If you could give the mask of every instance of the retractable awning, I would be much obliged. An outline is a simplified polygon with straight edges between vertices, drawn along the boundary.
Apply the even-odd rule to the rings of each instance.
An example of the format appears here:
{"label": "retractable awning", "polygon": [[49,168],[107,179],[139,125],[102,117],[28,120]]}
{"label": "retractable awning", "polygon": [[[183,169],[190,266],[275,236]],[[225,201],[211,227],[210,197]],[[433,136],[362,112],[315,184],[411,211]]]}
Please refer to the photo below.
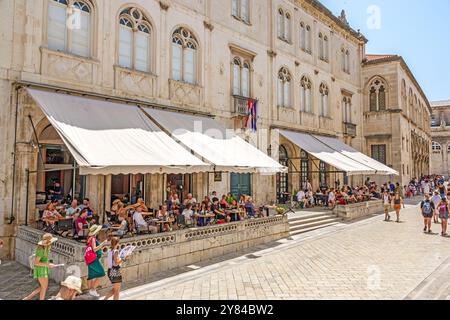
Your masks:
{"label": "retractable awning", "polygon": [[206,172],[211,170],[211,166],[205,163],[190,153],[168,135],[160,129],[135,105],[128,105],[112,102],[34,89],[27,89],[30,96],[34,99],[62,139],[75,159],[82,175],[93,174],[101,174],[174,173]]}
{"label": "retractable awning", "polygon": [[318,159],[334,167],[339,170],[341,170],[349,175],[368,175],[375,174],[376,170],[356,161],[332,148],[314,136],[306,133],[295,132],[286,130],[279,130],[280,134],[282,135],[300,148],[304,150]]}
{"label": "retractable awning", "polygon": [[375,170],[376,174],[383,175],[400,175],[397,171],[387,166],[364,154],[360,152],[348,145],[335,138],[322,136],[318,135],[313,136],[333,149],[349,157],[354,160],[367,166]]}
{"label": "retractable awning", "polygon": [[214,165],[216,171],[247,173],[264,173],[271,174],[279,172],[283,172],[288,169],[235,134],[233,130],[228,130],[212,118],[202,117],[190,115],[182,115],[172,112],[143,107],[142,109],[157,123],[170,133],[174,138],[203,158],[206,161]]}

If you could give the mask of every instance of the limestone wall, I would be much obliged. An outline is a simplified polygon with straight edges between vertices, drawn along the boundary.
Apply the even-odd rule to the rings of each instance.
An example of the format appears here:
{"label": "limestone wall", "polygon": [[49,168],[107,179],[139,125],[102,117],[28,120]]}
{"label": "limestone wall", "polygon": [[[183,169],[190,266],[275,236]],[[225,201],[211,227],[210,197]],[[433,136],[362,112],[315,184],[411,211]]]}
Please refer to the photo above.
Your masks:
{"label": "limestone wall", "polygon": [[[121,240],[122,246],[131,245],[138,246],[132,258],[123,265],[123,276],[125,282],[130,281],[143,280],[151,278],[152,274],[194,264],[209,259],[286,237],[290,234],[286,216],[274,216],[266,218],[255,219],[207,227],[182,230],[165,234],[146,235]],[[53,245],[50,257],[56,264],[64,263],[67,267],[51,270],[49,278],[60,281],[70,273],[75,273],[85,280],[87,276],[87,268],[84,262],[84,245],[68,239],[60,239]],[[16,261],[28,267],[28,257],[33,254],[37,243],[42,236],[43,232],[29,227],[21,226],[18,232],[15,251]],[[107,269],[106,253],[102,259],[103,266]],[[109,282],[105,277],[102,281],[102,286],[109,286]]]}
{"label": "limestone wall", "polygon": [[383,204],[382,200],[375,200],[371,201],[346,205],[337,205],[333,211],[333,213],[340,217],[344,218],[344,220],[351,220],[356,219],[374,214],[383,212]]}

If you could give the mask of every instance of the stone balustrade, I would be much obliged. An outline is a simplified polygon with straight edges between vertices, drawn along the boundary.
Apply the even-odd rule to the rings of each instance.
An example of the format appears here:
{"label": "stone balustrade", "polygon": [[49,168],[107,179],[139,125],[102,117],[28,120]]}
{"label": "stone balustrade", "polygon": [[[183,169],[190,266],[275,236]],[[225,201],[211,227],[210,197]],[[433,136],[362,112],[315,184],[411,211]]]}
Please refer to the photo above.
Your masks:
{"label": "stone balustrade", "polygon": [[[122,269],[124,281],[144,281],[150,279],[153,274],[189,265],[261,244],[281,239],[289,235],[289,228],[286,216],[273,216],[199,228],[179,230],[173,232],[138,236],[131,238],[125,238],[121,240],[121,248],[131,245],[137,246],[131,258],[127,260]],[[84,262],[84,244],[68,239],[60,238],[52,247],[50,258],[55,264],[66,264],[65,268],[51,270],[50,277],[56,281],[61,281],[69,274],[75,274],[85,280],[87,276],[87,268]],[[43,235],[42,231],[30,227],[20,226],[18,232],[15,255],[17,261],[22,264],[28,266],[28,258],[33,254],[37,244]],[[110,286],[109,282],[106,277],[102,281],[101,286]],[[106,269],[106,251],[105,247],[102,262]]]}

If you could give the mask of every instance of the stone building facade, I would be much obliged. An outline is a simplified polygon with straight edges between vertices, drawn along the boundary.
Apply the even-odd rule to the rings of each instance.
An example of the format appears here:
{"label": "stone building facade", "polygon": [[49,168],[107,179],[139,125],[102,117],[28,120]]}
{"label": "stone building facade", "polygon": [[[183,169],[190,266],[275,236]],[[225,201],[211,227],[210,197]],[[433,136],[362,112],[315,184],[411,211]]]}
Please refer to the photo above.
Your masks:
{"label": "stone building facade", "polygon": [[363,105],[364,119],[364,135],[366,143],[366,153],[379,161],[392,167],[401,174],[397,177],[391,177],[392,181],[405,185],[413,178],[429,174],[430,170],[430,145],[431,141],[430,128],[430,122],[431,108],[428,100],[414,76],[402,57],[395,55],[367,55],[363,65],[364,101]]}
{"label": "stone building facade", "polygon": [[432,140],[431,147],[431,172],[448,177],[450,173],[450,99],[445,101],[437,101],[431,103],[432,110],[431,123],[431,136]]}
{"label": "stone building facade", "polygon": [[[307,177],[317,186],[320,181],[332,185],[334,180],[344,178],[327,165],[313,158],[279,135],[277,129],[311,132],[338,138],[358,150],[365,151],[367,137],[363,128],[364,92],[366,88],[361,62],[365,57],[366,39],[348,25],[344,14],[337,18],[317,0],[78,0],[13,0],[1,2],[0,19],[0,138],[4,152],[0,153],[0,235],[6,244],[0,256],[13,252],[14,238],[18,225],[35,219],[35,203],[55,180],[61,181],[64,192],[80,197],[89,197],[94,208],[100,213],[110,208],[112,195],[142,196],[150,207],[155,207],[163,201],[169,191],[192,192],[198,199],[215,189],[219,195],[230,191],[251,194],[258,204],[275,200],[280,193],[297,191]],[[242,129],[246,103],[249,97],[258,101],[258,129],[256,133],[243,129],[240,135],[261,150],[289,167],[289,173],[275,176],[202,173],[189,175],[81,176],[73,169],[74,162],[61,140],[40,109],[26,92],[28,86],[100,99],[118,99],[123,102],[163,107],[201,115],[212,115],[228,128]],[[403,116],[412,128],[403,134],[412,143],[414,129],[425,140],[428,136]],[[395,93],[397,83],[392,82],[392,93],[388,95],[395,110],[401,98]],[[404,76],[417,93],[420,88],[410,77]],[[52,171],[45,173],[41,171],[43,161]],[[418,94],[425,109],[428,104],[422,94]],[[408,170],[415,170],[411,159]],[[364,177],[357,177],[352,182],[362,181]]]}

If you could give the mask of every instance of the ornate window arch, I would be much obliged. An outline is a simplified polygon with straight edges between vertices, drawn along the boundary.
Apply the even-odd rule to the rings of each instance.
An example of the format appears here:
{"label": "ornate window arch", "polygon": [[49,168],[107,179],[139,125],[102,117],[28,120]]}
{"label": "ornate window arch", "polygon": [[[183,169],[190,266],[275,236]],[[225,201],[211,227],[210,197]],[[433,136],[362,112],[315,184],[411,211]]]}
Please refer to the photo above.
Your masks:
{"label": "ornate window arch", "polygon": [[312,83],[310,79],[306,76],[301,77],[300,86],[301,84],[300,93],[300,107],[301,111],[306,112],[312,112],[312,100],[313,102],[312,95]]}
{"label": "ornate window arch", "polygon": [[290,42],[291,38],[291,14],[286,10],[280,7],[278,10],[278,37],[282,40],[289,42]]}
{"label": "ornate window arch", "polygon": [[47,23],[47,44],[50,49],[65,52],[84,57],[91,57],[93,53],[93,42],[94,8],[92,3],[87,0],[48,0]]}
{"label": "ornate window arch", "polygon": [[193,84],[197,84],[198,54],[198,43],[192,32],[188,29],[183,27],[179,27],[172,33],[172,80],[181,81]]}
{"label": "ornate window arch", "polygon": [[239,57],[234,57],[232,63],[232,68],[233,90],[233,95],[241,96],[244,97],[249,98],[251,94],[250,90],[251,84],[251,65],[249,61],[243,60]]}
{"label": "ornate window arch", "polygon": [[287,68],[283,67],[279,70],[278,75],[278,83],[277,87],[278,99],[278,106],[281,107],[291,107],[291,93],[292,79],[291,74]]}
{"label": "ornate window arch", "polygon": [[144,72],[151,72],[151,50],[152,26],[149,20],[140,9],[133,7],[129,7],[121,11],[119,18],[119,39],[118,60],[118,64],[122,67],[133,69]]}
{"label": "ornate window arch", "polygon": [[350,53],[349,49],[348,49],[343,46],[341,48],[341,68],[343,72],[350,74]]}
{"label": "ornate window arch", "polygon": [[323,116],[329,116],[329,91],[328,87],[325,83],[321,83],[319,88],[320,98],[320,115]]}
{"label": "ornate window arch", "polygon": [[300,25],[300,46],[302,50],[308,53],[311,53],[311,27],[303,22],[301,22]]}
{"label": "ornate window arch", "polygon": [[369,105],[370,111],[381,111],[386,110],[387,92],[387,85],[385,81],[378,77],[372,81],[369,86]]}

